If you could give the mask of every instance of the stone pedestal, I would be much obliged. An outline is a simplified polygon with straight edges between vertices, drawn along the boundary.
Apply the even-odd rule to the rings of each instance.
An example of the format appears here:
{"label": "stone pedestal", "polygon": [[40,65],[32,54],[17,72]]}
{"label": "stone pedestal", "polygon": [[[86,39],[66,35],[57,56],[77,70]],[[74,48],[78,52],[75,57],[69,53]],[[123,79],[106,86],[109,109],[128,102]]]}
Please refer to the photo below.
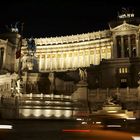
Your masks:
{"label": "stone pedestal", "polygon": [[115,105],[104,105],[102,108],[102,110],[100,110],[92,112],[93,116],[96,116],[96,118],[101,118],[99,117],[103,118],[101,117],[106,118],[120,118],[118,119],[122,118],[125,119],[134,118],[134,114],[133,111],[124,110],[121,108],[123,107],[117,104]]}
{"label": "stone pedestal", "polygon": [[104,105],[102,108],[103,111],[118,111],[122,110],[122,107],[119,105]]}
{"label": "stone pedestal", "polygon": [[[27,94],[31,92],[33,92],[34,95],[34,91],[36,93],[38,93],[38,87],[37,83],[40,76],[40,74],[38,73],[33,73],[29,72],[31,73],[25,72],[24,72],[22,77],[23,81],[23,87],[22,91],[23,93],[27,93]],[[32,89],[32,91],[27,91],[27,86],[31,88],[29,89]],[[31,87],[34,86],[34,89]]]}
{"label": "stone pedestal", "polygon": [[87,100],[88,96],[88,88],[87,87],[88,85],[86,81],[81,81],[75,86],[77,86],[77,90],[73,93],[71,97],[73,101],[86,101],[87,103],[88,98]]}
{"label": "stone pedestal", "polygon": [[78,117],[87,117],[89,115],[89,111],[90,105],[89,107],[88,92],[88,85],[86,81],[81,81],[75,86],[77,86],[77,90],[72,94],[71,98],[74,103],[75,101],[75,108],[73,112],[73,116]]}

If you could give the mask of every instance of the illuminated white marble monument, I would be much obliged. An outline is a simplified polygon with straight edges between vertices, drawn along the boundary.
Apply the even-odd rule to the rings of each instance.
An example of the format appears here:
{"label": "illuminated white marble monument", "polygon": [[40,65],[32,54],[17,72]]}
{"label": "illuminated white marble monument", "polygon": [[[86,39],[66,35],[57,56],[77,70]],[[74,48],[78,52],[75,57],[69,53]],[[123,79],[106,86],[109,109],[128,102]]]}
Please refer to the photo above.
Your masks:
{"label": "illuminated white marble monument", "polygon": [[88,87],[87,78],[87,74],[86,69],[83,69],[79,68],[79,72],[80,80],[78,84],[75,86],[77,86],[77,90],[72,94],[72,100],[75,101],[87,101],[88,93]]}

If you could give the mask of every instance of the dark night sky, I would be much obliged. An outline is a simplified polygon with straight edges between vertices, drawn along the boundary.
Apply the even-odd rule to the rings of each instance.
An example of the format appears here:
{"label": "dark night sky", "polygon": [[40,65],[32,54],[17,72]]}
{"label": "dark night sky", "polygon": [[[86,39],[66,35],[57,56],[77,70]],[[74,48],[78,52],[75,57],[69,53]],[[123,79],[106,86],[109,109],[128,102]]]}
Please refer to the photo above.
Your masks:
{"label": "dark night sky", "polygon": [[138,4],[134,2],[133,4],[134,0],[130,2],[126,2],[122,0],[124,2],[120,2],[112,0],[112,2],[111,2],[107,0],[84,0],[83,2],[80,0],[45,0],[18,0],[18,2],[14,0],[6,0],[2,2],[1,3],[0,13],[1,21],[0,25],[1,29],[4,29],[5,25],[11,26],[9,25],[13,24],[14,25],[17,21],[24,22],[24,29],[23,36],[26,37],[31,37],[29,36],[38,37],[43,37],[58,36],[76,34],[91,32],[106,29],[108,29],[108,22],[113,19],[117,18],[117,13],[122,7],[126,7],[132,9],[134,9],[136,16],[140,16],[140,8]]}

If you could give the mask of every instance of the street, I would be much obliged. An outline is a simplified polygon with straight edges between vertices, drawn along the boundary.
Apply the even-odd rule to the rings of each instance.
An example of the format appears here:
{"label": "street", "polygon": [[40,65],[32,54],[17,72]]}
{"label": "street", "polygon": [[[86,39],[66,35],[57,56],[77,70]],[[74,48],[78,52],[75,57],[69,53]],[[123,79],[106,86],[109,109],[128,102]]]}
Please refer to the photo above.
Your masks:
{"label": "street", "polygon": [[138,124],[136,127],[132,125],[136,123],[131,123],[131,127],[127,128],[122,128],[120,127],[124,125],[113,125],[113,122],[105,127],[103,126],[106,124],[100,124],[99,121],[96,125],[90,124],[82,123],[82,121],[68,120],[34,120],[30,120],[24,119],[26,120],[1,120],[1,124],[11,125],[13,129],[1,129],[0,132],[0,140],[131,140],[135,139],[131,137],[138,136],[139,136],[140,139],[140,128],[138,131]]}

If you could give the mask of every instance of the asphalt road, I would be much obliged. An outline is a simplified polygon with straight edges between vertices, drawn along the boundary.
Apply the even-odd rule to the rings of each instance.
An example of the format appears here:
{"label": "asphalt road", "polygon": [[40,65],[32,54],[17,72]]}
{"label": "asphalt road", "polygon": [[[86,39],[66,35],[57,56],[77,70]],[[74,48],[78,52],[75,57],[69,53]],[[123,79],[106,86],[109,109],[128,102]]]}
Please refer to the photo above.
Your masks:
{"label": "asphalt road", "polygon": [[[121,125],[114,125],[114,123],[113,122],[108,124],[107,123],[105,128],[104,126],[105,124],[100,124],[94,125],[90,123],[91,124],[81,124],[81,121],[65,120],[1,120],[0,123],[8,125],[7,124],[12,126],[12,129],[6,130],[8,129],[0,129],[0,140],[133,140],[132,136],[139,136],[140,138],[140,129],[138,129],[139,125],[137,122],[130,122],[128,123],[129,127],[126,127],[126,125],[122,125],[123,127],[118,127]],[[112,126],[108,128],[107,127],[107,126]],[[116,127],[111,127],[114,126],[116,126]]]}

